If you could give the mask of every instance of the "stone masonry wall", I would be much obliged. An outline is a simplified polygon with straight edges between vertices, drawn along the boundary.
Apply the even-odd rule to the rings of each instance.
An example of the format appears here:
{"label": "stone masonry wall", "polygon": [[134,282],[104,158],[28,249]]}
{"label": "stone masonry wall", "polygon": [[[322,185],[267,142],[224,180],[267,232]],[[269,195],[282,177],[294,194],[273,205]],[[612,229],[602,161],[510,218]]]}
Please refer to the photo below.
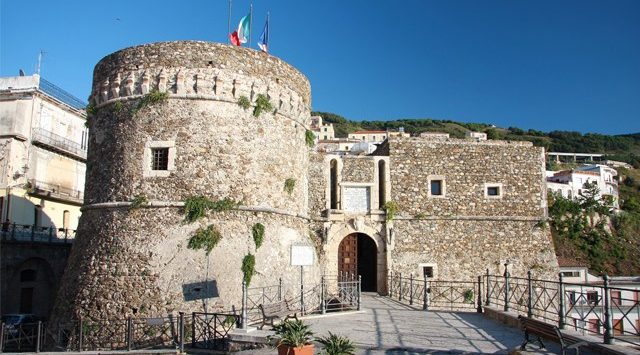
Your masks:
{"label": "stone masonry wall", "polygon": [[[256,273],[251,282],[251,287],[278,284],[278,277],[282,277],[285,290],[291,297],[299,285],[299,269],[289,265],[289,248],[292,243],[309,243],[305,219],[268,213],[236,211],[209,214],[208,218],[186,225],[182,224],[183,216],[179,208],[143,208],[131,211],[126,208],[113,209],[89,209],[83,213],[81,225],[64,278],[54,315],[82,316],[94,319],[110,319],[128,316],[158,316],[174,312],[213,311],[230,310],[233,304],[238,310],[241,304],[242,259],[248,252],[256,255]],[[188,241],[195,229],[214,224],[223,237],[208,257],[204,250],[194,250],[187,248]],[[256,252],[250,229],[256,222],[265,225],[264,244]],[[307,267],[306,278],[312,280],[319,278],[319,267]],[[202,288],[205,281],[209,281],[210,292],[194,290],[194,284]]]}
{"label": "stone masonry wall", "polygon": [[[390,142],[390,160],[392,197],[398,204],[403,214],[413,216],[419,214],[441,216],[445,215],[478,216],[513,216],[544,217],[546,204],[546,194],[544,186],[544,153],[542,148],[532,146],[530,142],[508,142],[500,141],[476,142],[458,139],[451,139],[444,141],[436,141],[423,138],[411,138],[391,137]],[[428,180],[431,176],[443,177],[446,192],[444,196],[430,197]],[[486,198],[484,187],[484,183],[493,183],[502,184],[502,198]]]}
{"label": "stone masonry wall", "polygon": [[309,172],[309,190],[308,194],[309,198],[309,214],[312,216],[320,216],[323,211],[327,209],[327,193],[329,186],[329,181],[330,168],[329,163],[325,158],[325,154],[314,153],[310,155]]}
{"label": "stone masonry wall", "polygon": [[[399,204],[398,217],[393,221],[394,245],[391,255],[392,271],[421,275],[420,264],[434,264],[437,279],[472,280],[489,268],[492,273],[502,272],[501,265],[507,261],[513,265],[510,271],[515,276],[524,276],[529,268],[533,268],[539,277],[553,278],[557,275],[558,267],[549,229],[541,222],[546,216],[546,196],[544,188],[544,151],[528,143],[495,141],[477,142],[457,139],[433,140],[426,138],[401,138],[391,137],[390,144],[391,198]],[[444,180],[444,196],[429,196],[429,178]],[[485,196],[486,183],[501,184],[502,196],[498,198]]]}
{"label": "stone masonry wall", "polygon": [[370,183],[374,181],[375,163],[371,157],[361,156],[363,157],[355,156],[344,156],[342,160],[343,167],[342,168],[342,177],[341,181],[347,182],[364,183]]}
{"label": "stone masonry wall", "polygon": [[435,278],[443,280],[474,280],[489,269],[492,274],[503,274],[502,264],[508,260],[511,265],[509,270],[513,276],[525,277],[528,269],[533,269],[534,276],[552,280],[557,277],[558,267],[553,245],[548,227],[541,227],[534,221],[517,221],[444,219],[428,220],[394,220],[394,248],[392,254],[392,270],[408,275],[413,273],[422,277],[420,264],[435,264]]}

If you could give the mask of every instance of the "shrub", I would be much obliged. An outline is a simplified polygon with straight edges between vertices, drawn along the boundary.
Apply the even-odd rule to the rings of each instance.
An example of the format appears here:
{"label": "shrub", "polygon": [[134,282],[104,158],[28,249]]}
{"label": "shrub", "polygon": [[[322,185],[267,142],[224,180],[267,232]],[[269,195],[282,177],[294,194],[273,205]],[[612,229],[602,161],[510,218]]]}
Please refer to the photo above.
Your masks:
{"label": "shrub", "polygon": [[243,277],[247,288],[250,284],[252,277],[255,273],[255,257],[254,255],[249,253],[243,259],[241,269],[243,273]]}
{"label": "shrub", "polygon": [[253,239],[256,247],[256,251],[262,245],[263,241],[265,228],[263,224],[259,223],[257,223],[253,225],[252,229],[252,233]]}
{"label": "shrub", "polygon": [[237,103],[238,103],[239,106],[246,110],[247,109],[251,106],[251,103],[249,99],[245,96],[240,96]]}
{"label": "shrub", "polygon": [[313,340],[313,332],[310,330],[308,325],[304,324],[301,320],[295,319],[289,319],[274,326],[275,335],[278,339],[275,345],[277,347],[283,346],[295,348],[310,344]]}
{"label": "shrub", "polygon": [[262,112],[268,112],[274,109],[269,99],[266,96],[262,94],[258,94],[256,100],[256,105],[253,112],[254,117],[259,117]]}
{"label": "shrub", "polygon": [[134,210],[146,205],[149,202],[144,194],[140,194],[136,196],[135,196],[133,200],[131,200],[130,209],[130,210]]}
{"label": "shrub", "polygon": [[386,220],[388,221],[392,221],[395,217],[398,211],[399,211],[399,207],[397,203],[394,201],[387,201],[383,206],[384,211],[385,209],[386,215]]}
{"label": "shrub", "polygon": [[352,341],[348,338],[343,336],[339,336],[330,332],[329,331],[329,336],[319,338],[316,340],[324,346],[324,350],[327,355],[351,355],[355,354],[355,346]]}
{"label": "shrub", "polygon": [[307,146],[312,147],[315,145],[315,137],[314,133],[310,130],[306,130],[305,133],[305,141],[307,145]]}
{"label": "shrub", "polygon": [[204,249],[208,256],[213,249],[219,242],[222,238],[222,236],[218,229],[214,225],[210,225],[205,229],[200,227],[193,236],[189,239],[187,247],[195,250]]}
{"label": "shrub", "polygon": [[295,187],[296,179],[292,178],[289,178],[285,180],[284,187],[284,191],[285,191],[290,195],[291,195]]}

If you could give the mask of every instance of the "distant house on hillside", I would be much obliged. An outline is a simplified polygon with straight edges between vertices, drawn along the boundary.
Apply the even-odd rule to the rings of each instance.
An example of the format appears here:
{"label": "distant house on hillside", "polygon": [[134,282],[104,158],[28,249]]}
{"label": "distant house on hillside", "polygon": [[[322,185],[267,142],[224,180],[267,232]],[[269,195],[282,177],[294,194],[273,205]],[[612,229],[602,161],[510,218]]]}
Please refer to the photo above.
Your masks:
{"label": "distant house on hillside", "polygon": [[617,173],[615,169],[604,165],[594,164],[592,165],[583,165],[574,169],[558,171],[547,171],[547,189],[566,198],[577,198],[582,195],[583,191],[586,187],[586,184],[596,183],[599,190],[599,196],[611,196],[613,200],[613,206],[619,209],[618,183],[616,179]]}

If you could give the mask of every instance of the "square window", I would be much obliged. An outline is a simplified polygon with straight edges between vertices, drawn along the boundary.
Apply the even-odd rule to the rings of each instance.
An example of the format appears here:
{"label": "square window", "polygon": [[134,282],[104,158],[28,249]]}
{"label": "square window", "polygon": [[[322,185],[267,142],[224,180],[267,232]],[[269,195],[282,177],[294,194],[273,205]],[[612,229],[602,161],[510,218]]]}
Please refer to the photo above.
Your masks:
{"label": "square window", "polygon": [[442,186],[442,180],[431,180],[430,183],[430,187],[431,195],[434,196],[439,196],[443,195]]}
{"label": "square window", "polygon": [[433,278],[433,267],[429,266],[423,266],[423,277],[429,278]]}
{"label": "square window", "polygon": [[151,170],[168,170],[169,148],[152,148],[152,165]]}
{"label": "square window", "polygon": [[500,194],[500,188],[497,186],[489,186],[491,187],[487,187],[487,195],[490,196],[499,196]]}

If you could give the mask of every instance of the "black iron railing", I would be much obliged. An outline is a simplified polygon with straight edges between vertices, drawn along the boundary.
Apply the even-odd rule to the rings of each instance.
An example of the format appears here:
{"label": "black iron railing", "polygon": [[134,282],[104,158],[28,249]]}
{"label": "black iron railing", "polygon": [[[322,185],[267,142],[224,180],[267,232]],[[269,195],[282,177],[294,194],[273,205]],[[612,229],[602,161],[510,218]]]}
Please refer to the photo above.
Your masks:
{"label": "black iron railing", "polygon": [[15,241],[45,243],[72,243],[76,235],[76,230],[61,228],[48,227],[11,223],[3,223],[0,232],[0,236],[3,241]]}
{"label": "black iron railing", "polygon": [[388,280],[389,290],[389,297],[405,302],[411,305],[421,306],[425,310],[475,311],[480,313],[481,309],[482,282],[480,278],[476,281],[458,281],[434,280],[423,277],[422,279],[413,277],[413,274],[403,276],[402,273],[391,273]]}

